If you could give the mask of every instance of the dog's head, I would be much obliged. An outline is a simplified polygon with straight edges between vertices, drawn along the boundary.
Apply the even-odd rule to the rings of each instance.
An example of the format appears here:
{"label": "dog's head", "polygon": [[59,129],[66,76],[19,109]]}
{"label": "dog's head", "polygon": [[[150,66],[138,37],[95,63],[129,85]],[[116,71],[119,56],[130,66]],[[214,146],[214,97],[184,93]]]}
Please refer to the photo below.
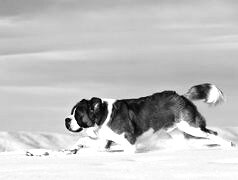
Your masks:
{"label": "dog's head", "polygon": [[68,130],[74,132],[79,132],[86,128],[94,127],[96,125],[100,125],[100,123],[102,123],[105,117],[107,112],[106,103],[102,102],[103,101],[99,98],[93,97],[92,99],[88,100],[83,99],[74,106],[71,111],[71,115],[66,118],[65,121],[65,125]]}

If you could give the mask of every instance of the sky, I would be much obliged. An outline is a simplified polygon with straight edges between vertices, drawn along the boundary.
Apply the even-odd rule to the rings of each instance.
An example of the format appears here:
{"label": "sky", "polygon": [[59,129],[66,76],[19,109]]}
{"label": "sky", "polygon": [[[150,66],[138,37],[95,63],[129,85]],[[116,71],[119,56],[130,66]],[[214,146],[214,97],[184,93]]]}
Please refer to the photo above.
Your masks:
{"label": "sky", "polygon": [[208,82],[216,84],[226,94],[226,103],[218,107],[212,108],[202,103],[196,103],[200,112],[206,117],[208,126],[238,126],[236,114],[238,97],[237,93],[238,83],[238,1],[234,0],[99,0],[0,0],[0,122],[0,131],[38,131],[67,132],[64,126],[64,120],[74,104],[83,98],[99,97],[114,98],[131,98],[144,96],[164,90],[176,90],[179,94],[183,94],[193,85]]}

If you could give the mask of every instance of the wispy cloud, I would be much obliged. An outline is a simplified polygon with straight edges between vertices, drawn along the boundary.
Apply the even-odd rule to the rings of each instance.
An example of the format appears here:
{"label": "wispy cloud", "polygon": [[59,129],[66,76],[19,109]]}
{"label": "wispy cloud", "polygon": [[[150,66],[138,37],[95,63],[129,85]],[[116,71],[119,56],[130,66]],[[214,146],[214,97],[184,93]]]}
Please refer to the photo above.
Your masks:
{"label": "wispy cloud", "polygon": [[31,53],[33,52],[27,53],[22,53],[12,54],[0,55],[0,60],[11,61],[45,61],[72,61],[78,60],[76,61],[93,60],[100,60],[107,58],[111,55],[111,56],[116,52],[115,48],[114,50],[109,48],[107,49],[97,49],[75,50],[71,50],[65,51],[67,50],[55,51],[47,51],[39,52]]}
{"label": "wispy cloud", "polygon": [[189,0],[175,1],[154,0],[146,1],[126,1],[122,0],[118,1],[114,1],[104,0],[100,1],[72,0],[68,1],[62,0],[45,0],[41,1],[31,0],[20,0],[18,1],[8,0],[1,3],[0,12],[0,34],[0,54],[7,54],[26,53],[48,51],[66,51],[72,49],[99,48],[121,48],[127,46],[136,46],[142,44],[150,45],[152,44],[163,45],[169,43],[184,43],[193,41],[195,44],[200,38],[207,37],[213,37],[215,31],[221,35],[232,33],[237,26],[237,14],[236,7],[238,7],[237,3],[231,0],[227,1],[187,1]]}
{"label": "wispy cloud", "polygon": [[[226,35],[215,36],[208,38],[204,39],[205,42],[220,43],[234,43],[232,44],[238,43],[238,34],[230,34]],[[238,26],[237,28],[237,33],[238,31]]]}

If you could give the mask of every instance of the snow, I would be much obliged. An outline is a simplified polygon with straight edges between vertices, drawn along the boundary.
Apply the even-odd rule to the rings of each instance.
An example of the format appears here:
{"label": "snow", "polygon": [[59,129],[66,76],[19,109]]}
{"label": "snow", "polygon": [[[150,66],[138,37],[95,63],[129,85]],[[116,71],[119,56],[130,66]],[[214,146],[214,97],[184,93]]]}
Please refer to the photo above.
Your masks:
{"label": "snow", "polygon": [[36,133],[30,132],[0,132],[0,152],[3,151],[10,151],[25,150],[35,148],[33,149],[40,148],[51,149],[55,150],[57,149],[66,148],[68,145],[73,143],[79,138],[78,135],[67,135],[58,133],[40,132],[34,132]]}
{"label": "snow", "polygon": [[[238,148],[224,149],[220,147],[209,147],[201,145],[207,140],[201,139],[191,139],[182,141],[176,139],[176,141],[181,141],[180,148],[175,148],[174,144],[180,144],[174,140],[169,139],[164,135],[160,142],[166,144],[157,149],[141,153],[129,154],[122,152],[97,152],[92,150],[86,149],[79,150],[78,154],[67,155],[63,154],[44,156],[25,156],[25,148],[28,146],[19,146],[16,139],[14,143],[18,147],[13,151],[9,151],[0,153],[0,179],[8,180],[9,179],[22,179],[27,180],[42,179],[46,180],[57,179],[57,180],[66,179],[94,180],[99,179],[163,179],[236,179],[238,176]],[[238,142],[238,128],[215,128],[220,134],[224,138],[231,140],[236,143]],[[63,140],[57,142],[60,147],[66,146],[75,141],[75,137],[65,135],[51,134],[51,140],[53,136]],[[45,146],[49,141],[45,139],[40,135],[34,134],[33,138]],[[5,138],[12,138],[9,134],[5,132]],[[55,144],[51,146],[57,149]],[[50,152],[58,152],[52,149]],[[17,135],[22,136],[22,132]],[[74,140],[69,141],[70,137]],[[2,133],[0,137],[4,137]]]}

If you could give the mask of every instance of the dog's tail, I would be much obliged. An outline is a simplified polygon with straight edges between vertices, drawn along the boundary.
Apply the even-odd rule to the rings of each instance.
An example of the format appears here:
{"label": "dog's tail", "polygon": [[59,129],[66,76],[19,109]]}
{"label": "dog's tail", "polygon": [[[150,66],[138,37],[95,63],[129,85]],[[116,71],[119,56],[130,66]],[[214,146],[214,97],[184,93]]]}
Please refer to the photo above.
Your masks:
{"label": "dog's tail", "polygon": [[195,100],[205,100],[203,101],[211,105],[217,105],[221,103],[225,100],[223,92],[218,88],[214,85],[212,84],[206,83],[204,84],[196,85],[190,88],[186,94],[184,94],[185,97],[192,101]]}

